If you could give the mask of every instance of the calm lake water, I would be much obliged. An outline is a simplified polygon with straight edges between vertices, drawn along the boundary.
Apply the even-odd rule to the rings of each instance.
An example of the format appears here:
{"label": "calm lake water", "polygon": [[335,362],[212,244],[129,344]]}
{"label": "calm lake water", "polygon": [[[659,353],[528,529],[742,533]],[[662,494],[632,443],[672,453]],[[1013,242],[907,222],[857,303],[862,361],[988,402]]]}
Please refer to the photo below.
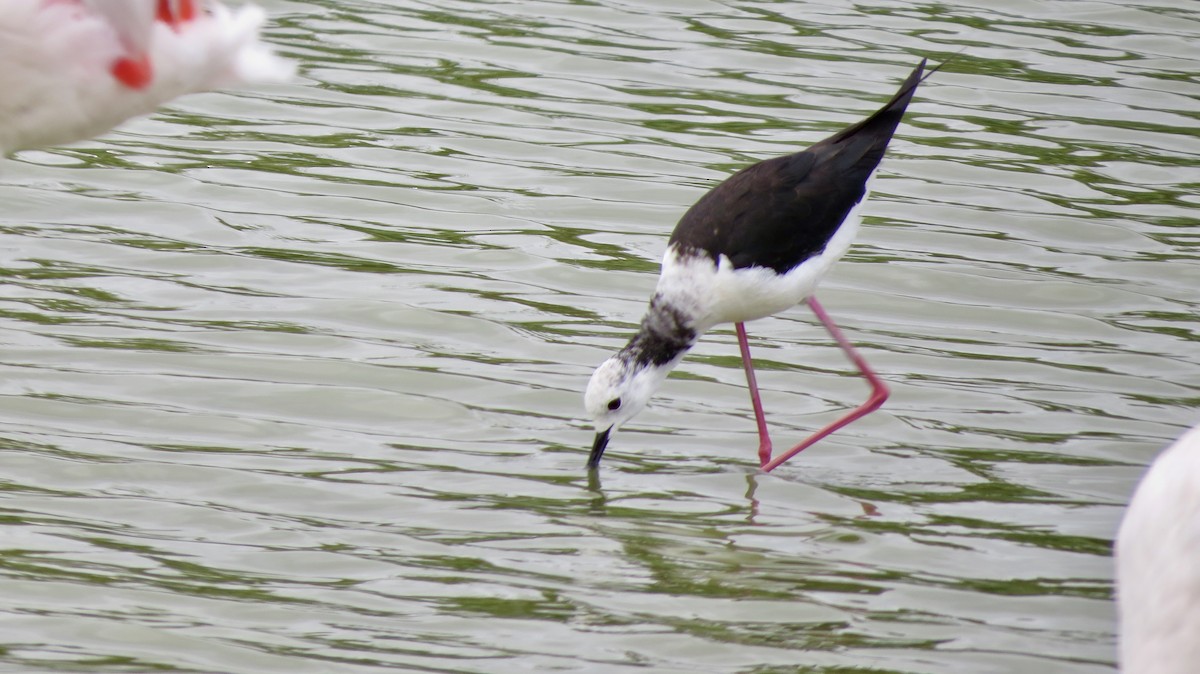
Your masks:
{"label": "calm lake water", "polygon": [[[1200,417],[1200,189],[1200,7],[1197,3],[1024,0],[955,3],[650,0],[530,1],[271,1],[271,39],[303,66],[299,82],[267,90],[195,96],[97,141],[0,162],[0,444],[0,672],[442,673],[577,672],[685,674],[1113,672],[1116,653],[1110,544],[1126,498],[1154,453]],[[882,167],[858,242],[818,295],[894,390],[888,405],[766,476],[757,470],[755,430],[732,329],[708,335],[643,414],[615,439],[596,482],[582,468],[592,439],[580,395],[593,367],[625,341],[643,312],[670,229],[688,205],[739,166],[804,147],[877,108],[923,55],[935,62],[963,52],[920,89]],[[866,387],[804,307],[750,325],[769,419],[779,446],[797,441],[866,397]]]}

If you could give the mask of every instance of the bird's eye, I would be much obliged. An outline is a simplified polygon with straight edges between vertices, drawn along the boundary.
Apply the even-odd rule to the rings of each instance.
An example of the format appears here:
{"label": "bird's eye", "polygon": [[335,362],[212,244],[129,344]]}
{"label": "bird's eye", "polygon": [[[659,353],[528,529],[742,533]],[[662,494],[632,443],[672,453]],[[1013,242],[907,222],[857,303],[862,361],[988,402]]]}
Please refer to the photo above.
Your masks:
{"label": "bird's eye", "polygon": [[620,408],[621,404],[620,398],[616,398],[608,402],[607,407],[610,411],[616,410]]}

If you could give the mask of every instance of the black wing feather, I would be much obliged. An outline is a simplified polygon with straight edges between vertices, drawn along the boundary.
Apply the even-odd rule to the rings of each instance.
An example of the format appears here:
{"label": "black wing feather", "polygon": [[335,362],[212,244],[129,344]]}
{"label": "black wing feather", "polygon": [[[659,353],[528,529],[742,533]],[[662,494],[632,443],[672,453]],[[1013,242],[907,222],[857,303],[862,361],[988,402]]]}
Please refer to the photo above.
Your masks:
{"label": "black wing feather", "polygon": [[863,199],[867,179],[878,165],[920,81],[926,63],[922,59],[892,99],[876,113],[801,152],[759,162],[735,174],[702,197],[685,214],[670,237],[670,244],[683,250],[712,257],[727,255],[737,269],[759,265],[783,274],[823,250],[851,209]]}

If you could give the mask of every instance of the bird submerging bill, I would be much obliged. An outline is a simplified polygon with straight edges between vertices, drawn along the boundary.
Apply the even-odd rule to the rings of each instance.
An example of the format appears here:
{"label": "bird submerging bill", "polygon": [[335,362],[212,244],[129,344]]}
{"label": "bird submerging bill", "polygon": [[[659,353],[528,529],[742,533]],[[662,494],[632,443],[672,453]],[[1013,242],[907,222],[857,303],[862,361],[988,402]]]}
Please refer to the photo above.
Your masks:
{"label": "bird submerging bill", "polygon": [[[639,330],[623,348],[596,369],[586,389],[585,406],[597,429],[587,468],[596,469],[614,432],[644,408],[653,394],[701,335],[718,324],[734,322],[758,429],[760,464],[768,472],[825,436],[878,408],[888,398],[888,388],[855,350],[812,295],[819,281],[849,248],[860,225],[859,210],[866,197],[870,181],[919,84],[941,66],[926,70],[922,59],[890,101],[874,114],[801,152],[762,161],[736,173],[703,196],[685,214],[670,237],[659,280]],[[868,401],[775,458],[758,389],[744,323],[781,312],[804,301],[872,386]]]}
{"label": "bird submerging bill", "polygon": [[131,117],[147,114],[178,96],[229,87],[288,80],[295,68],[277,55],[258,37],[265,15],[258,7],[244,6],[234,11],[219,2],[195,0],[0,0],[0,154],[73,142],[105,133]]}

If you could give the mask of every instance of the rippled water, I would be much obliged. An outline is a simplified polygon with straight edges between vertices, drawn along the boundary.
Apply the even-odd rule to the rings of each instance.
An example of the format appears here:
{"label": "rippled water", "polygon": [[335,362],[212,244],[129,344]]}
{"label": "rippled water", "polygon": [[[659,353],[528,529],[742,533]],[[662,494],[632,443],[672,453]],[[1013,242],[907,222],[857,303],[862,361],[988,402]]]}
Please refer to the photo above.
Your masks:
{"label": "rippled water", "polygon": [[[679,672],[1094,673],[1114,670],[1110,538],[1135,479],[1158,449],[1196,419],[1200,390],[1197,191],[1200,180],[1200,11],[1174,2],[845,3],[675,0],[495,3],[489,1],[271,2],[273,39],[303,64],[304,79],[274,90],[195,97],[98,141],[0,163],[1,508],[0,670],[18,672]],[[936,61],[963,52],[921,88],[882,168],[859,242],[821,288],[823,302],[894,389],[888,405],[766,476],[757,472],[757,439],[731,330],[706,336],[649,409],[616,438],[597,482],[582,470],[590,439],[580,395],[591,369],[626,338],[643,311],[670,228],[689,203],[736,167],[806,145],[877,108],[922,55]],[[750,325],[771,425],[780,445],[797,440],[865,397],[866,388],[804,308]]]}

